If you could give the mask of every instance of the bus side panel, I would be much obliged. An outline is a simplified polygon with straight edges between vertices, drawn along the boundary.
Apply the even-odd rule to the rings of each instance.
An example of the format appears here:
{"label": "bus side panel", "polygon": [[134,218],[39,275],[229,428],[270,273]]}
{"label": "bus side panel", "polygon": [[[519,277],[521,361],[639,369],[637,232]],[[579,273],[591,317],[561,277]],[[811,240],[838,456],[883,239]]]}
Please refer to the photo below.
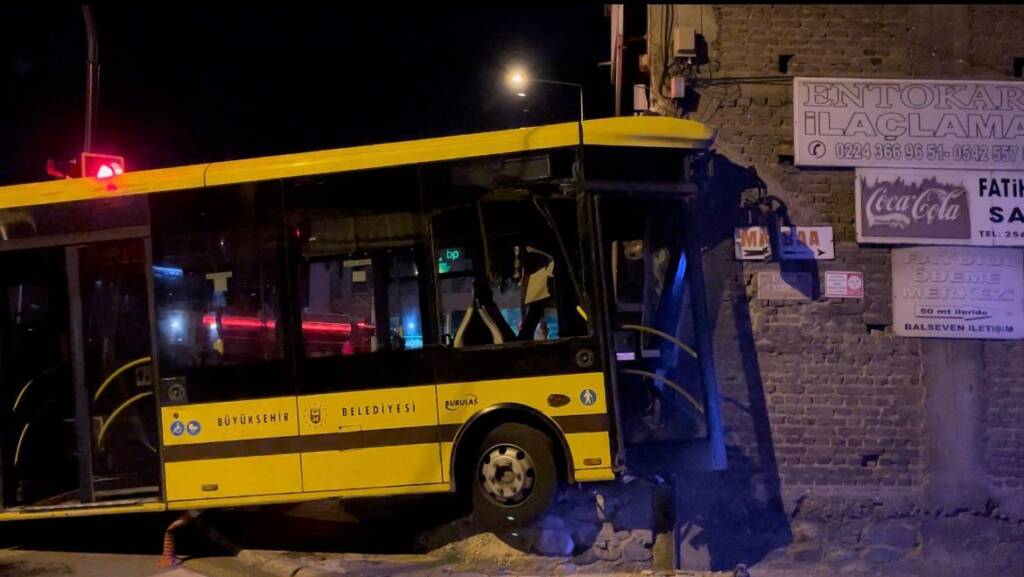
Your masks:
{"label": "bus side panel", "polygon": [[391,446],[370,448],[304,453],[302,457],[304,487],[306,491],[338,490],[432,484],[440,482],[440,469],[437,443]]}
{"label": "bus side panel", "polygon": [[162,407],[162,436],[165,467],[165,479],[168,501],[287,493],[302,491],[298,436],[299,429],[295,396]]}
{"label": "bus side panel", "polygon": [[[438,411],[442,428],[462,425],[482,410],[495,405],[516,404],[527,406],[551,418],[558,426],[565,438],[571,455],[572,465],[579,480],[613,480],[608,408],[605,397],[604,375],[600,372],[592,372],[444,384],[438,386]],[[447,473],[450,469],[455,439],[444,439],[442,446],[443,469]],[[550,395],[561,394],[569,399],[568,404],[554,408],[549,402]]]}
{"label": "bus side panel", "polygon": [[441,465],[438,447],[436,392],[434,385],[427,385],[300,396],[303,487],[305,491],[316,491],[440,483],[441,479]]}
{"label": "bus side panel", "polygon": [[299,491],[301,486],[299,454],[288,454],[216,459],[165,463],[165,475],[168,501],[246,496],[250,495],[290,493]]}
{"label": "bus side panel", "polygon": [[614,480],[615,476],[611,466],[611,458],[609,434],[606,430],[599,432],[587,432],[567,434],[566,440],[573,456],[573,465],[575,481],[597,481]]}

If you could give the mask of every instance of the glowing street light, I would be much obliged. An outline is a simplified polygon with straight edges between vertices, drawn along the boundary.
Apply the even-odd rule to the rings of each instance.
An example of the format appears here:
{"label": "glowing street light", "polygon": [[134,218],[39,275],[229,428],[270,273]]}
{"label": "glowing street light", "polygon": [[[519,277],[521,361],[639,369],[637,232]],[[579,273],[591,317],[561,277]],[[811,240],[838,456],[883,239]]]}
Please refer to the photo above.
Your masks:
{"label": "glowing street light", "polygon": [[532,83],[545,84],[560,86],[566,86],[576,88],[579,94],[579,105],[578,130],[580,153],[580,168],[582,172],[582,156],[584,141],[583,128],[584,112],[583,88],[582,84],[547,79],[533,78],[522,67],[515,67],[508,70],[505,80],[509,88],[515,91],[520,98],[525,97],[527,86]]}
{"label": "glowing street light", "polygon": [[525,87],[527,83],[527,77],[524,71],[520,69],[513,69],[507,74],[506,81],[511,88],[521,92]]}

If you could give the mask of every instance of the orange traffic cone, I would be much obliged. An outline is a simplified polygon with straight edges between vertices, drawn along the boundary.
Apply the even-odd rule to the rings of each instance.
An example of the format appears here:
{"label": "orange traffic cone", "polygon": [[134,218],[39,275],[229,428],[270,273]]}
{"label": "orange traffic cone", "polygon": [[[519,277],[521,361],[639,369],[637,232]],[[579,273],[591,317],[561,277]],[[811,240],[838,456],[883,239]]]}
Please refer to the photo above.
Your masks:
{"label": "orange traffic cone", "polygon": [[179,565],[181,561],[175,554],[175,547],[173,534],[171,530],[165,531],[162,554],[157,564],[162,567],[170,567]]}
{"label": "orange traffic cone", "polygon": [[198,515],[198,511],[190,511],[183,514],[176,520],[169,525],[165,532],[161,558],[157,562],[158,566],[165,567],[171,567],[179,565],[182,561],[175,555],[174,531],[183,526],[193,519]]}

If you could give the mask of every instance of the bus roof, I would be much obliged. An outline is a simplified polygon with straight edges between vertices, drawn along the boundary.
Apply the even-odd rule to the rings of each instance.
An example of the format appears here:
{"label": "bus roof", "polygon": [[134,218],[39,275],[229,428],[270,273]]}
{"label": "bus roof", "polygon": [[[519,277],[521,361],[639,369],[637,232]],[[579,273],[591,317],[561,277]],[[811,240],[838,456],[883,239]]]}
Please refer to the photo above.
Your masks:
{"label": "bus roof", "polygon": [[[0,187],[0,209],[150,193],[301,176],[397,166],[573,146],[579,143],[578,122],[506,130],[262,157],[125,173],[108,179],[84,178],[56,180]],[[649,116],[638,116],[584,120],[584,143],[589,146],[608,146],[695,149],[709,149],[716,135],[715,129],[702,123],[683,119]]]}

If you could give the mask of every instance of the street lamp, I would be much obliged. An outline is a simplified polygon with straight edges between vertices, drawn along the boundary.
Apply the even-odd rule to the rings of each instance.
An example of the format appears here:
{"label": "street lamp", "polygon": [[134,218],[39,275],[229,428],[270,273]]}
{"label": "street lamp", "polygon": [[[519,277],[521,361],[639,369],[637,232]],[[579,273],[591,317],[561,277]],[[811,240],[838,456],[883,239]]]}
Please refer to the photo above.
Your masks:
{"label": "street lamp", "polygon": [[518,96],[523,97],[527,96],[525,90],[530,83],[546,84],[551,85],[572,87],[577,89],[579,94],[578,134],[580,151],[580,169],[582,173],[582,151],[584,143],[583,129],[584,113],[584,96],[582,84],[554,80],[535,78],[528,75],[526,71],[520,68],[514,68],[509,70],[506,76],[506,82],[511,89],[515,90]]}
{"label": "street lamp", "polygon": [[[576,175],[578,179],[578,192],[582,195],[585,186],[584,169],[584,131],[583,127],[584,115],[583,84],[553,80],[534,78],[530,77],[523,68],[512,68],[507,72],[506,82],[509,87],[516,92],[519,97],[525,97],[527,84],[534,83],[572,87],[577,89],[579,94],[579,114],[577,122],[578,128],[578,149],[577,154],[578,170]],[[568,266],[569,275],[577,295],[580,300],[576,310],[585,321],[587,318],[586,310],[588,307],[584,294],[577,279],[572,267]],[[558,243],[561,248],[566,263],[571,262],[565,248],[560,239]],[[558,234],[557,229],[554,234]]]}

